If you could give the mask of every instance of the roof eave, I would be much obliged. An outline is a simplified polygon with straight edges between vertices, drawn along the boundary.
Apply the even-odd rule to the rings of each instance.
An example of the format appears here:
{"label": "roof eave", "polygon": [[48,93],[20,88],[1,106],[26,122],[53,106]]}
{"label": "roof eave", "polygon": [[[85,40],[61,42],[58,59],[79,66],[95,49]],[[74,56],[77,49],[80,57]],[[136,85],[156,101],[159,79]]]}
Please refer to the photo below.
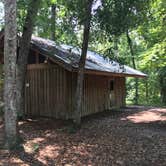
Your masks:
{"label": "roof eave", "polygon": [[[101,71],[89,69],[85,69],[84,73],[87,74],[99,75],[106,76],[112,76],[123,77],[127,77],[142,78],[147,78],[147,75],[138,75],[134,74],[120,73],[115,73],[111,72]],[[73,72],[77,72],[77,68],[73,68],[72,72],[73,70]]]}

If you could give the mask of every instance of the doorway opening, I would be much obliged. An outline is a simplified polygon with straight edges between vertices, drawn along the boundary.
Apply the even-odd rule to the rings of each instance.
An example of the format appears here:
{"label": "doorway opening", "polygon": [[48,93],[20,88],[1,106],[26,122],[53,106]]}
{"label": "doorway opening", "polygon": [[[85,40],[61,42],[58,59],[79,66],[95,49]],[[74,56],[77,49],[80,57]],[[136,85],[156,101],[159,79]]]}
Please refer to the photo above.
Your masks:
{"label": "doorway opening", "polygon": [[109,85],[109,91],[110,91],[109,95],[110,101],[110,108],[114,106],[115,106],[115,86],[114,88],[115,84],[114,86],[114,80],[110,80]]}

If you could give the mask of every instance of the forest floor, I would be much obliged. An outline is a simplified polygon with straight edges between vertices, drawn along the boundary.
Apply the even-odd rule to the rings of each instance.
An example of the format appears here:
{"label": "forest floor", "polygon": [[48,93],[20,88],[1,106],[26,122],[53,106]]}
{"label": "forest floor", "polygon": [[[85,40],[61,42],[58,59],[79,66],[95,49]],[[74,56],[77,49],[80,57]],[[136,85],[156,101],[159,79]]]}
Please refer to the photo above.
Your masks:
{"label": "forest floor", "polygon": [[[20,121],[19,124],[20,133],[24,141],[23,145],[24,149],[11,152],[4,150],[0,150],[0,166],[55,166],[85,166],[140,166],[166,166],[166,109],[160,108],[155,108],[139,107],[133,108],[134,107],[124,110],[126,111],[112,112],[106,112],[84,118],[82,122],[82,127],[75,134],[70,122],[46,119],[38,119],[34,120],[30,119],[26,121]],[[0,132],[2,137],[3,124],[0,121]]]}

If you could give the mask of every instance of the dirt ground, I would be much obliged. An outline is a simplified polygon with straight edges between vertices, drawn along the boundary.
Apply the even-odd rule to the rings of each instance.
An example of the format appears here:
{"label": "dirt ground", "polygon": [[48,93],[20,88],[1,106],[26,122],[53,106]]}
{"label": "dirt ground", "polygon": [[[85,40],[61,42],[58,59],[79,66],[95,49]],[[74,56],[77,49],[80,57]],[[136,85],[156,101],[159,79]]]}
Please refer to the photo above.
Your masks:
{"label": "dirt ground", "polygon": [[[0,166],[55,166],[97,166],[166,166],[166,109],[158,108],[149,108],[141,107],[137,108],[131,107],[123,111],[107,112],[87,117],[83,119],[81,129],[75,133],[69,121],[64,121],[45,119],[40,119],[23,121],[19,122],[20,133],[24,141],[23,145],[25,150],[19,150],[10,153],[5,150],[0,150]],[[0,122],[1,138],[2,136],[2,130],[3,126]]]}

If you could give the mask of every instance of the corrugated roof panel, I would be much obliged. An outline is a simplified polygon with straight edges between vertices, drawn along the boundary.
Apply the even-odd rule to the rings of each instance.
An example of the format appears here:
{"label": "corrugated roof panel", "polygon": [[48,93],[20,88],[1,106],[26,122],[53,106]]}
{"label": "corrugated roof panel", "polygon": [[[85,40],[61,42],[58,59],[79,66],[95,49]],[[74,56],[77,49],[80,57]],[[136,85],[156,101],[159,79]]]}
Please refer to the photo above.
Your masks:
{"label": "corrugated roof panel", "polygon": [[[56,45],[55,42],[51,41],[52,40],[45,39],[38,37],[33,36],[32,39],[31,44],[34,45],[39,48],[46,52],[51,56],[59,59],[65,63],[70,65],[75,68],[79,67],[78,66],[79,61],[81,53],[81,50],[82,49],[71,46],[62,44],[63,45]],[[114,73],[119,74],[134,75],[142,77],[146,77],[147,75],[141,72],[130,67],[125,65],[121,65],[121,64],[112,60],[108,58],[105,58],[101,55],[95,52],[89,51],[87,52],[87,56],[85,68],[88,70],[92,70],[106,72]]]}

